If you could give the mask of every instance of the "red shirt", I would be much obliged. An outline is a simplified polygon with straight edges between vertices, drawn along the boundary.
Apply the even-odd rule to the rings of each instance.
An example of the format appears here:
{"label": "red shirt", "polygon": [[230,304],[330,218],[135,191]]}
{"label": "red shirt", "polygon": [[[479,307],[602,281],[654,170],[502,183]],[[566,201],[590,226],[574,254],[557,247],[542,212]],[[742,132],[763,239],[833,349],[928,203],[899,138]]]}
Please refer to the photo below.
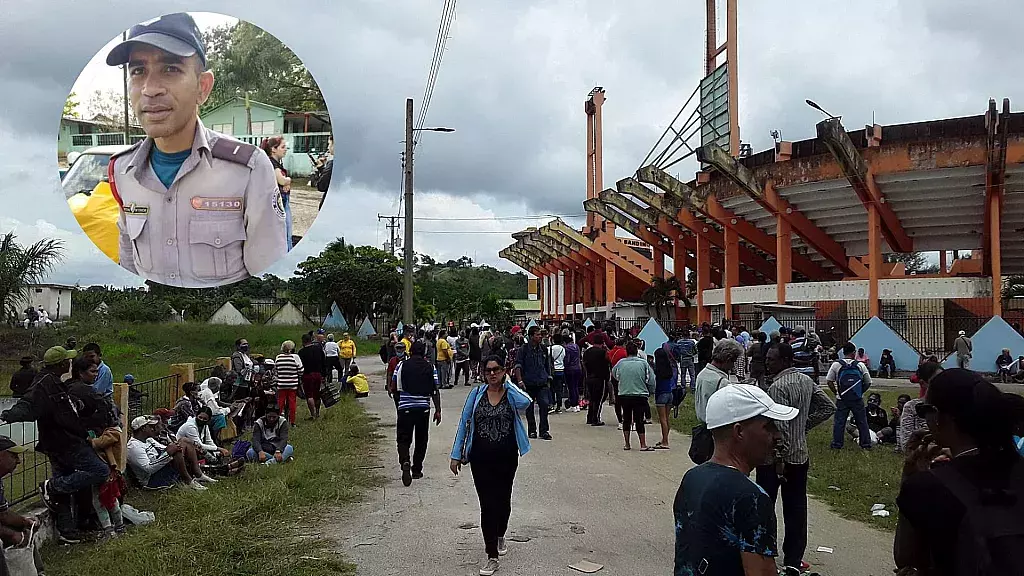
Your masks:
{"label": "red shirt", "polygon": [[616,346],[608,351],[608,358],[611,365],[614,368],[618,361],[626,357],[627,355],[626,349],[622,346]]}

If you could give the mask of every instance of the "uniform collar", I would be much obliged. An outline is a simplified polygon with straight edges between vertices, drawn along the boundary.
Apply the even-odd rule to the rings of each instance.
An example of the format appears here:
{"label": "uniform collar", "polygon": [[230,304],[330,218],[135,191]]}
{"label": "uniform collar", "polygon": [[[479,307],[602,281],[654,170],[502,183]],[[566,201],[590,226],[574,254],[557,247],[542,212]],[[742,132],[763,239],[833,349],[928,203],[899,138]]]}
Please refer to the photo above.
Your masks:
{"label": "uniform collar", "polygon": [[[208,130],[199,118],[197,117],[196,129],[192,149],[193,152],[200,151],[201,155],[205,151],[205,157],[208,163],[212,164],[212,154],[210,154],[212,145],[217,138],[216,135],[208,135]],[[131,170],[137,166],[144,166],[148,161],[151,152],[155,144],[152,137],[147,136],[142,142],[139,147],[131,157],[126,166],[122,169],[121,173],[126,174]]]}

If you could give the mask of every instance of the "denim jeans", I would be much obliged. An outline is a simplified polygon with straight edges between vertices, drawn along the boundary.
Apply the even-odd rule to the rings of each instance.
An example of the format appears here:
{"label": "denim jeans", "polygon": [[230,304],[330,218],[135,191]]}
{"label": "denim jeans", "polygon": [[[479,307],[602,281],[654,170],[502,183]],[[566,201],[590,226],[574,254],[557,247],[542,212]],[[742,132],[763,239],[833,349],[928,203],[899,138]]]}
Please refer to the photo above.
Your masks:
{"label": "denim jeans", "polygon": [[65,452],[48,454],[53,474],[49,486],[56,508],[56,523],[58,531],[62,533],[74,532],[76,525],[74,495],[80,492],[88,493],[91,500],[92,489],[104,483],[110,475],[110,466],[105,463],[89,445],[83,445]]}
{"label": "denim jeans", "polygon": [[290,193],[282,193],[282,199],[284,207],[286,224],[286,240],[287,250],[291,251],[293,247],[292,232],[293,232],[292,221],[292,213],[290,205]]}
{"label": "denim jeans", "polygon": [[547,386],[533,385],[527,384],[525,390],[534,401],[526,408],[526,415],[529,433],[534,434],[538,432],[534,411],[535,405],[539,405],[539,433],[542,435],[547,434],[549,430],[548,413],[548,407],[550,403],[550,390]]}
{"label": "denim jeans", "polygon": [[[688,386],[691,391],[695,391],[695,386],[696,372],[694,364],[689,362],[685,363],[680,363],[680,385],[685,387]],[[688,374],[688,384],[686,380]]]}
{"label": "denim jeans", "polygon": [[840,398],[836,403],[836,411],[834,417],[833,439],[831,444],[832,448],[842,448],[844,444],[847,417],[852,412],[855,424],[858,428],[860,447],[865,448],[871,448],[871,443],[865,405],[863,399],[850,400]]}
{"label": "denim jeans", "polygon": [[[287,461],[294,453],[293,445],[287,444],[282,452],[282,460]],[[247,459],[252,462],[259,462],[258,453],[251,447],[246,454]],[[272,464],[278,463],[271,453],[267,453],[268,455],[267,463]]]}

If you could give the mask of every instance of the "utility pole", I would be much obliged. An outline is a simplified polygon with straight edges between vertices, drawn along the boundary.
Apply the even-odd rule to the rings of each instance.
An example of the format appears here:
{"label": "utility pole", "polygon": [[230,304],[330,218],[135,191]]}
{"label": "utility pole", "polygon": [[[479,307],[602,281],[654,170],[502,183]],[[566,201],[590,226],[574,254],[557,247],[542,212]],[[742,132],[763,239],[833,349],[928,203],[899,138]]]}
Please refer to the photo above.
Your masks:
{"label": "utility pole", "polygon": [[383,216],[378,213],[378,220],[387,220],[388,224],[385,225],[390,231],[390,239],[389,250],[391,255],[395,256],[395,234],[398,227],[397,219],[400,217],[396,216]]}
{"label": "utility pole", "polygon": [[403,320],[403,324],[412,326],[414,323],[413,298],[414,258],[413,223],[413,152],[414,148],[413,113],[413,98],[407,98],[406,103],[405,158],[405,221],[404,260]]}

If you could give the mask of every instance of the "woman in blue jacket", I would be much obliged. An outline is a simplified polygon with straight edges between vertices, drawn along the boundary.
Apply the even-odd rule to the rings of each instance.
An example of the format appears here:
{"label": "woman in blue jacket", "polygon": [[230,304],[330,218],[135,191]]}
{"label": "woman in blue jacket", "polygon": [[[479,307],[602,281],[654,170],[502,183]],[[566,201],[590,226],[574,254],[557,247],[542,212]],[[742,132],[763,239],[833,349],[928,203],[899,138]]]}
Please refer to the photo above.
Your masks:
{"label": "woman in blue jacket", "polygon": [[503,360],[491,355],[483,363],[481,370],[487,384],[475,387],[470,393],[463,410],[451,455],[451,470],[457,476],[463,464],[470,464],[473,477],[481,508],[481,524],[488,560],[479,573],[483,576],[493,575],[499,566],[498,557],[507,554],[505,536],[511,511],[511,495],[519,457],[526,454],[530,448],[527,432],[522,420],[521,411],[527,408],[532,401],[528,395],[508,380]]}

